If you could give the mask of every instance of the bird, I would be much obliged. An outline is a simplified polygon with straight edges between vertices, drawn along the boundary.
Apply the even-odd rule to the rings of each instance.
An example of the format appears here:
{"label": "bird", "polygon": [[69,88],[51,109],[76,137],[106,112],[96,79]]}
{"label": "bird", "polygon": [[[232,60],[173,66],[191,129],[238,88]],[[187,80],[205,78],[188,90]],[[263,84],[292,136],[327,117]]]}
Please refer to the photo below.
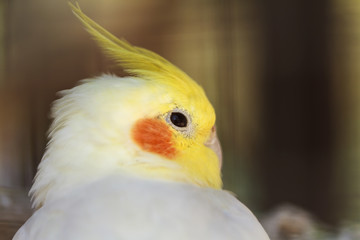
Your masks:
{"label": "bird", "polygon": [[114,240],[163,240],[167,239],[180,240],[215,240],[219,239],[268,240],[268,236],[254,214],[231,193],[222,188],[221,170],[222,160],[221,147],[216,133],[215,120],[215,112],[202,87],[181,70],[159,55],[149,50],[131,45],[125,40],[117,38],[83,13],[78,4],[69,3],[73,12],[107,56],[114,60],[128,75],[124,77],[107,74],[83,80],[77,86],[60,92],[61,97],[54,102],[51,112],[52,122],[49,131],[49,141],[29,193],[32,199],[34,213],[15,234],[13,240],[93,240],[97,239]]}

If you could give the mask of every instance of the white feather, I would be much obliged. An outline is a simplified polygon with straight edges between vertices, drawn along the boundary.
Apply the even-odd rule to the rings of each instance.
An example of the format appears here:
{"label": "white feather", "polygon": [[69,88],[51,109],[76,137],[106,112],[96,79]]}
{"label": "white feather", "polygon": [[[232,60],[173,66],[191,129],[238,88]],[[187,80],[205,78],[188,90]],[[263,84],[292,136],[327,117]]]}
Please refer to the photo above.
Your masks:
{"label": "white feather", "polygon": [[189,184],[165,181],[151,180],[130,176],[126,174],[119,174],[114,176],[110,176],[64,193],[63,197],[50,201],[37,211],[17,233],[13,240],[61,240],[65,239],[88,240],[96,239],[115,240],[123,239],[130,240],[143,240],[147,239],[168,240],[193,240],[237,239],[246,240],[264,240],[269,239],[257,220],[249,210],[234,197],[226,191],[199,187]]}
{"label": "white feather", "polygon": [[[61,92],[62,97],[55,102],[52,109],[52,116],[54,120],[49,131],[50,140],[45,153],[42,159],[33,185],[30,192],[33,198],[33,205],[37,208],[48,200],[62,195],[65,190],[82,184],[90,179],[94,180],[119,170],[124,171],[124,164],[129,172],[133,171],[140,164],[147,164],[175,169],[179,166],[175,162],[165,160],[159,156],[142,151],[131,140],[130,133],[131,125],[137,120],[151,113],[157,113],[154,109],[162,104],[168,104],[167,94],[155,92],[149,85],[149,81],[131,77],[120,78],[112,75],[104,75],[97,78],[83,80],[81,85]],[[177,174],[182,175],[181,171],[174,171],[174,178]],[[146,103],[146,107],[137,105],[140,103]],[[180,179],[186,176],[179,176]]]}

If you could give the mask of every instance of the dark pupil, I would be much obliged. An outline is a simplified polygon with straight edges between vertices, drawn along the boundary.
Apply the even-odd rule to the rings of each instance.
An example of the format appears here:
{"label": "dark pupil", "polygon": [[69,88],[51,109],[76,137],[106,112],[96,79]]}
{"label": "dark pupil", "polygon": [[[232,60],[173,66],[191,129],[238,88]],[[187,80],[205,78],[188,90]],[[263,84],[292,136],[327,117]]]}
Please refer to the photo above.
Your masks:
{"label": "dark pupil", "polygon": [[178,127],[186,127],[187,125],[187,119],[185,115],[179,112],[175,112],[171,113],[170,119],[173,124]]}

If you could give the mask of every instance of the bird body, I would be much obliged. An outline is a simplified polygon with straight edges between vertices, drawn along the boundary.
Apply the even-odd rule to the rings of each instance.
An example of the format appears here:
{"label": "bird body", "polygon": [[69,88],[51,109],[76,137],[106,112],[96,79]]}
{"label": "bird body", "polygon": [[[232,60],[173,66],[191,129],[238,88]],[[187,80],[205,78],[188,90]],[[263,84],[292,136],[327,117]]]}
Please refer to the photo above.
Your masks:
{"label": "bird body", "polygon": [[269,238],[253,214],[231,194],[222,190],[221,171],[221,149],[216,135],[215,122],[215,113],[202,88],[187,75],[163,58],[148,50],[133,46],[126,42],[118,39],[82,13],[79,7],[70,4],[74,13],[107,54],[111,57],[132,76],[122,78],[110,75],[84,80],[76,87],[61,92],[61,98],[56,100],[52,108],[53,121],[49,133],[49,142],[30,192],[36,211],[17,233],[13,240],[78,240],[103,239],[107,240],[132,239],[140,240],[151,239],[220,239],[265,240]]}
{"label": "bird body", "polygon": [[224,239],[258,240],[267,239],[265,232],[258,230],[262,228],[252,213],[233,196],[228,192],[211,188],[206,188],[183,183],[144,179],[125,174],[116,174],[87,184],[77,189],[73,189],[57,199],[50,202],[37,211],[17,234],[16,240],[33,240],[44,239],[48,240],[71,239],[81,240],[100,239],[112,240],[125,239],[129,240],[148,239],[166,240],[203,239],[209,240]]}

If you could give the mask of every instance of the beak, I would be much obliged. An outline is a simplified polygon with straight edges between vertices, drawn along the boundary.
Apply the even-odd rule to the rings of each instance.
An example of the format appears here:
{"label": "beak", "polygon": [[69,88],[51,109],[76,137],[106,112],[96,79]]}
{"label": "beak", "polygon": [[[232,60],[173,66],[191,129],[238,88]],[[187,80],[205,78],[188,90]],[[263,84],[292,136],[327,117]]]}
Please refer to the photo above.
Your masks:
{"label": "beak", "polygon": [[208,147],[214,151],[218,157],[220,169],[221,169],[222,165],[222,152],[220,142],[217,136],[216,130],[216,126],[213,126],[211,130],[211,133],[208,139],[204,144],[207,148]]}

